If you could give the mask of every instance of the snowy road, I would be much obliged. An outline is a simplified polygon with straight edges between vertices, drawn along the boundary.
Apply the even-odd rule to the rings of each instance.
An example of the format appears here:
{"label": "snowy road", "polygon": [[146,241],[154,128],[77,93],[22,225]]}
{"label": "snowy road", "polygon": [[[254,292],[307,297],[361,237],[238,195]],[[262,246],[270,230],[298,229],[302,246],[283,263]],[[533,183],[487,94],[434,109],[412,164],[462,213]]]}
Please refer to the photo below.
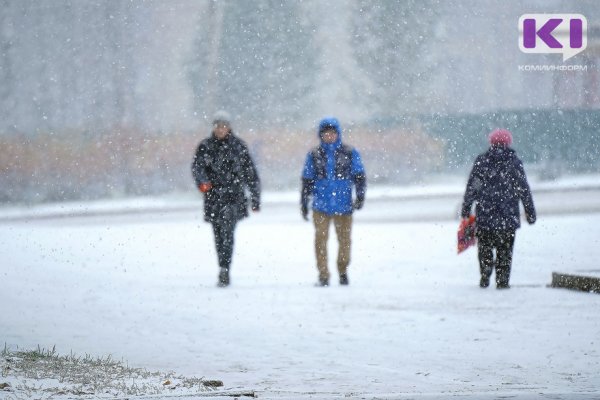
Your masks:
{"label": "snowy road", "polygon": [[[600,213],[542,215],[535,226],[524,226],[517,235],[511,290],[480,289],[474,249],[458,257],[455,253],[456,221],[438,215],[455,212],[456,202],[423,207],[424,202],[405,203],[395,218],[389,218],[390,210],[398,210],[393,200],[379,200],[368,205],[356,218],[350,287],[315,288],[311,224],[301,221],[295,204],[282,202],[239,224],[232,277],[233,286],[224,290],[216,288],[215,256],[210,228],[191,211],[1,222],[0,226],[1,276],[0,307],[0,339],[13,347],[56,347],[58,352],[115,356],[126,359],[131,365],[223,380],[226,388],[255,390],[261,398],[442,398],[450,395],[473,398],[600,398],[600,295],[546,288],[553,271],[600,275]],[[551,204],[582,201],[580,196],[572,195]],[[423,212],[423,222],[400,222]]]}

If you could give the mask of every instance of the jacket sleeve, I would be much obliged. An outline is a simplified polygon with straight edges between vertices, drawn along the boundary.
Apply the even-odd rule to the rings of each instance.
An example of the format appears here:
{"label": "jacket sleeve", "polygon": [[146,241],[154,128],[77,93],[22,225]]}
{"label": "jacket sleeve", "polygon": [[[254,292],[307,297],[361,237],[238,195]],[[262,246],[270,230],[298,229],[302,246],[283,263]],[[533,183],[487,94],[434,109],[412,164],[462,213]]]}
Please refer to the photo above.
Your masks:
{"label": "jacket sleeve", "polygon": [[206,166],[205,157],[207,149],[203,144],[200,144],[197,149],[193,159],[191,167],[192,171],[192,175],[194,179],[196,186],[198,186],[202,183],[206,183],[209,182],[206,172]]}
{"label": "jacket sleeve", "polygon": [[479,161],[477,158],[470,173],[463,200],[461,211],[461,217],[465,218],[469,217],[473,203],[478,199],[483,183],[480,177],[479,168],[478,169]]}
{"label": "jacket sleeve", "polygon": [[529,222],[535,222],[536,218],[536,213],[530,188],[526,176],[522,162],[518,159],[515,166],[516,175],[514,178],[515,182],[514,186],[517,194],[520,200],[522,201],[527,218]]}
{"label": "jacket sleeve", "polygon": [[313,194],[314,190],[315,180],[315,175],[313,158],[312,153],[308,153],[304,166],[302,174],[301,200],[301,205],[303,209],[308,209],[309,198]]}
{"label": "jacket sleeve", "polygon": [[243,171],[245,182],[248,186],[250,192],[251,198],[252,208],[256,209],[260,208],[261,187],[258,173],[254,162],[249,152],[249,149],[244,144],[243,149]]}
{"label": "jacket sleeve", "polygon": [[353,148],[352,153],[352,159],[351,170],[353,183],[355,184],[357,200],[364,201],[366,193],[366,175],[364,167],[359,152]]}

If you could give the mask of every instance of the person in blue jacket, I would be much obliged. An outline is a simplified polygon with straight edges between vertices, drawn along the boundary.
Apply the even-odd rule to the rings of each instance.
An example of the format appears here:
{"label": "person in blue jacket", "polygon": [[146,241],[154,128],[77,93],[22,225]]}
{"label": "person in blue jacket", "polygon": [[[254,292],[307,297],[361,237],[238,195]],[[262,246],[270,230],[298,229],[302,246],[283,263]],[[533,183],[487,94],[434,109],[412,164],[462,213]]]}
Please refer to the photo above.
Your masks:
{"label": "person in blue jacket", "polygon": [[[339,122],[336,118],[326,118],[321,120],[318,129],[320,145],[310,151],[307,155],[302,174],[301,211],[303,218],[308,221],[309,201],[312,195],[313,220],[315,228],[315,247],[317,266],[319,274],[317,286],[328,286],[330,275],[328,268],[327,245],[330,223],[334,223],[339,246],[337,264],[340,285],[349,285],[347,269],[350,261],[352,217],[352,211],[362,209],[365,200],[366,184],[366,176],[359,152],[355,149],[342,143],[342,132]],[[355,198],[353,201],[353,186],[355,190]]]}
{"label": "person in blue jacket", "polygon": [[476,158],[468,180],[461,212],[462,218],[468,218],[471,212],[472,204],[476,203],[475,213],[476,221],[476,235],[478,239],[478,256],[480,267],[480,285],[483,289],[489,286],[490,277],[495,267],[496,273],[496,286],[499,290],[509,288],[513,249],[516,231],[520,226],[520,218],[519,201],[523,203],[527,222],[532,225],[536,220],[536,213],[531,192],[522,163],[512,148],[512,133],[505,129],[496,129],[489,134],[490,148]]}

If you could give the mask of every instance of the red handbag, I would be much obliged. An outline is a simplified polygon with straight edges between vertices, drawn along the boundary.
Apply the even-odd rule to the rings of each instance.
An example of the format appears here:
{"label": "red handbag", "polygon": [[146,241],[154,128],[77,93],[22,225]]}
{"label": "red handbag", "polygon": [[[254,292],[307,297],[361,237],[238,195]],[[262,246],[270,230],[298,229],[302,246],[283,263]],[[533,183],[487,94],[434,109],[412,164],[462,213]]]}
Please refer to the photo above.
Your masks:
{"label": "red handbag", "polygon": [[476,243],[476,231],[475,216],[471,214],[468,218],[462,219],[458,229],[457,236],[457,250],[458,254],[459,254],[468,248]]}

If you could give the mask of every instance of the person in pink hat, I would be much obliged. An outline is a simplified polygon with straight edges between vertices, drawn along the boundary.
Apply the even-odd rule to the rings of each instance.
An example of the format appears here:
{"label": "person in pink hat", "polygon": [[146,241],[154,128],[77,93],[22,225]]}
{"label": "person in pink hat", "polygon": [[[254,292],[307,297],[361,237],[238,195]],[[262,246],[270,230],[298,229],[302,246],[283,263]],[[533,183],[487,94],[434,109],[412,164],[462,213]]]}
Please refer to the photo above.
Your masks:
{"label": "person in pink hat", "polygon": [[496,129],[489,134],[490,148],[476,158],[468,180],[461,211],[462,218],[469,218],[475,202],[476,232],[478,243],[478,256],[481,274],[480,287],[485,288],[489,286],[491,274],[496,270],[496,288],[501,289],[509,288],[509,283],[516,230],[520,227],[520,215],[519,202],[523,203],[527,222],[532,225],[536,220],[536,213],[531,192],[521,160],[517,156],[515,150],[511,148],[513,138],[511,132],[505,129]]}

